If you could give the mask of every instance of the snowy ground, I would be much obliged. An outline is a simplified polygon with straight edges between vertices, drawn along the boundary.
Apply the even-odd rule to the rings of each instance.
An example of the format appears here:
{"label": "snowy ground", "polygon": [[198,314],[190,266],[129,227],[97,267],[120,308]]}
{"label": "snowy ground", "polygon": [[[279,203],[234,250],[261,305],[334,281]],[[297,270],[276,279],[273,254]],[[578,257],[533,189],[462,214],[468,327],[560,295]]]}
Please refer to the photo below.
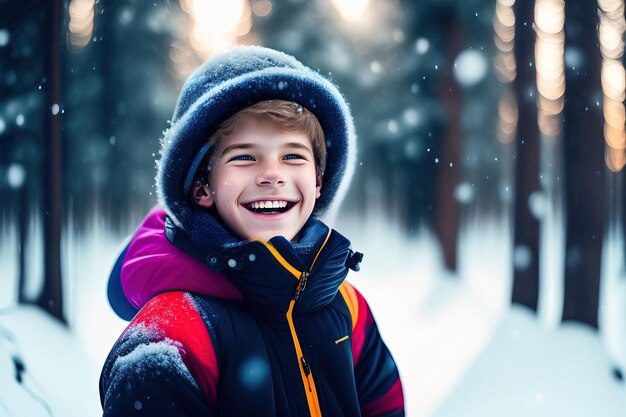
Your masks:
{"label": "snowy ground", "polygon": [[[366,255],[362,275],[353,275],[351,280],[368,298],[383,334],[397,361],[403,378],[408,416],[453,417],[479,416],[483,417],[590,416],[613,417],[626,415],[626,383],[613,376],[616,367],[623,372],[626,334],[624,318],[609,316],[604,320],[613,327],[622,326],[620,331],[608,331],[602,336],[589,327],[575,322],[551,327],[536,314],[522,307],[509,305],[512,280],[511,255],[507,225],[468,223],[460,237],[459,274],[453,277],[442,270],[439,253],[430,237],[424,234],[417,240],[404,239],[387,225],[368,227],[369,234],[382,238],[356,237],[353,241],[357,250],[364,249]],[[624,271],[609,270],[620,279],[606,280],[613,295],[601,297],[601,305],[613,308],[612,314],[624,313]],[[621,248],[614,241],[608,256],[617,261]],[[605,262],[605,269],[620,263]]]}
{"label": "snowy ground", "polygon": [[[511,261],[506,224],[469,225],[461,236],[459,273],[454,276],[442,271],[439,252],[427,232],[409,241],[389,225],[375,222],[365,227],[342,221],[340,230],[352,238],[354,248],[365,253],[362,271],[351,275],[350,279],[368,298],[383,335],[396,359],[403,377],[408,417],[488,416],[622,416],[626,405],[626,385],[612,375],[617,355],[622,354],[623,338],[615,337],[608,343],[594,331],[582,325],[569,324],[554,328],[547,327],[533,314],[520,307],[510,307]],[[67,296],[71,329],[67,331],[34,307],[11,308],[15,291],[13,259],[16,249],[10,244],[0,245],[0,308],[9,307],[0,311],[0,416],[87,416],[100,414],[97,379],[100,367],[109,349],[124,325],[108,308],[105,298],[105,281],[113,258],[121,243],[121,238],[109,235],[103,226],[95,226],[82,238],[70,235],[65,242],[64,272],[70,279]],[[14,357],[21,359],[26,365],[21,384],[16,381]]]}

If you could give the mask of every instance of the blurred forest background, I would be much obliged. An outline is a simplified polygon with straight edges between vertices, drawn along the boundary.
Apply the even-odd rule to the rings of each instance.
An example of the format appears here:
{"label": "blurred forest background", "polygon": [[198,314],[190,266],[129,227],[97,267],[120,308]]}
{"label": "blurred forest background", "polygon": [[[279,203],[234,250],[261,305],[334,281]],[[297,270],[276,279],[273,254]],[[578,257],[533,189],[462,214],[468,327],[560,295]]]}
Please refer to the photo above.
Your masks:
{"label": "blurred forest background", "polygon": [[[615,278],[624,279],[624,184],[625,146],[624,0],[573,1],[551,0],[315,0],[169,0],[0,0],[0,232],[3,239],[17,239],[14,269],[19,284],[16,295],[20,302],[38,304],[64,322],[61,247],[67,233],[79,234],[94,222],[125,237],[156,202],[153,184],[159,144],[184,79],[205,59],[237,44],[261,44],[287,52],[337,83],[351,105],[359,137],[358,165],[351,189],[341,214],[364,221],[380,217],[412,236],[427,228],[438,238],[446,268],[456,270],[459,233],[465,223],[504,218],[510,227],[513,277],[511,301],[536,309],[545,301],[544,320],[555,323],[570,319],[598,327],[600,281],[607,261],[617,265]],[[619,251],[603,262],[608,241],[621,242]],[[30,290],[29,280],[42,284]],[[545,276],[558,277],[543,285]],[[8,269],[0,265],[1,280]]]}

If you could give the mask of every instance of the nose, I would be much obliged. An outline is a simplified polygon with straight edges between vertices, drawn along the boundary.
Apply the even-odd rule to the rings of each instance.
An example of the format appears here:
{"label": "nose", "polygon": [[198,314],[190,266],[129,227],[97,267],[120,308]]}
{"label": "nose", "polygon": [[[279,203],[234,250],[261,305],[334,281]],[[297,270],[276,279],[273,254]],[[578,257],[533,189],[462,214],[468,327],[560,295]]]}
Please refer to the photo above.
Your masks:
{"label": "nose", "polygon": [[257,176],[257,185],[284,185],[286,179],[284,173],[278,164],[273,162],[266,162],[259,166],[260,170]]}

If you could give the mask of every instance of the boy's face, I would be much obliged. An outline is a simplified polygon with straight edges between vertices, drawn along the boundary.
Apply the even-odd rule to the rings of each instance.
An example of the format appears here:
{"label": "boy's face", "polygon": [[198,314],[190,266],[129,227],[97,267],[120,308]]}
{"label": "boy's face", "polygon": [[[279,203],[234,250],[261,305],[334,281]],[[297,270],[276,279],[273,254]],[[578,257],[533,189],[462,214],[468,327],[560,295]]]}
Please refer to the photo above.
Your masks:
{"label": "boy's face", "polygon": [[314,155],[310,139],[304,134],[279,130],[271,126],[250,121],[241,125],[230,135],[220,140],[213,150],[210,162],[209,185],[195,185],[193,193],[196,202],[203,207],[215,206],[220,216],[235,233],[246,239],[258,239],[266,241],[275,236],[281,235],[291,241],[299,232],[312,213],[316,199],[320,196],[321,178],[317,178]]}

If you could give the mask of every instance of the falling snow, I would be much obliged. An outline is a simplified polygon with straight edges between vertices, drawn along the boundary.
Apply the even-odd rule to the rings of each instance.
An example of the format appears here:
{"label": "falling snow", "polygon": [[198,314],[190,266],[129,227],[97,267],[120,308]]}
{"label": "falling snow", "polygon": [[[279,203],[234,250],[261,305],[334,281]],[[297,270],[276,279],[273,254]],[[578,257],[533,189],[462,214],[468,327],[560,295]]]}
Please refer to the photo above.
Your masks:
{"label": "falling snow", "polygon": [[430,48],[430,42],[425,38],[418,38],[415,44],[415,48],[417,53],[421,55],[427,53]]}
{"label": "falling snow", "polygon": [[399,125],[397,121],[392,119],[388,121],[387,126],[389,133],[393,134],[397,134],[399,131]]}
{"label": "falling snow", "polygon": [[8,166],[6,177],[7,175],[7,182],[11,188],[16,189],[21,188],[23,184],[26,177],[26,171],[22,165],[18,163],[13,163]]}
{"label": "falling snow", "polygon": [[[625,352],[626,282],[622,265],[614,266],[609,279],[602,278],[600,315],[606,320],[595,332],[575,322],[549,329],[539,315],[510,304],[513,270],[524,271],[564,255],[550,247],[536,259],[528,246],[511,247],[512,219],[494,220],[488,224],[467,222],[459,229],[459,267],[454,275],[443,267],[438,243],[426,232],[411,241],[387,222],[392,213],[378,219],[374,214],[365,227],[360,223],[351,227],[354,248],[367,253],[363,271],[348,277],[368,298],[377,315],[378,324],[397,360],[403,378],[408,417],[506,416],[519,417],[552,415],[574,417],[588,416],[609,417],[622,415],[626,389],[623,380],[626,365]],[[113,316],[102,293],[111,261],[122,239],[105,228],[96,226],[80,237],[73,231],[65,233],[63,266],[72,300],[68,307],[72,331],[63,328],[40,311],[29,306],[12,307],[11,298],[16,292],[17,282],[0,278],[0,403],[0,417],[101,415],[97,393],[97,376],[105,355],[125,324]],[[360,86],[379,87],[401,69],[410,67],[409,76],[392,87],[403,94],[389,110],[375,118],[376,134],[392,139],[388,144],[408,159],[421,156],[430,170],[443,154],[441,130],[432,126],[439,107],[432,104],[434,85],[440,93],[438,78],[452,69],[455,79],[464,89],[476,86],[464,98],[485,93],[484,101],[465,106],[479,109],[490,97],[493,79],[490,46],[482,46],[478,27],[452,65],[440,65],[443,41],[436,31],[420,28],[420,38],[412,28],[396,26],[396,19],[379,32],[370,27],[372,34],[383,34],[386,51],[401,47],[410,49],[396,61],[373,54],[360,54]],[[453,189],[453,199],[471,209],[488,185],[509,207],[516,190],[494,170],[509,168],[509,158],[487,154],[459,156],[458,170],[477,184],[463,180]],[[0,109],[0,141],[11,139],[18,127],[37,125],[31,103]],[[161,19],[145,18],[136,5],[120,5],[111,21],[130,30],[147,26],[154,32],[163,32],[165,25]],[[32,165],[16,157],[0,167],[0,183],[13,192],[22,188]],[[354,70],[356,59],[347,49],[358,43],[343,44],[328,49],[332,71],[340,81]],[[4,276],[16,276],[16,232],[10,224],[0,248],[0,263]],[[595,64],[573,43],[565,48],[564,58],[569,78]],[[264,384],[266,363],[253,357],[241,364],[240,376],[252,384]],[[120,154],[128,142],[140,142],[129,131],[104,129],[111,135],[104,152]],[[536,192],[526,202],[532,214],[539,219],[551,216],[550,201],[544,193]],[[310,39],[301,30],[281,35],[288,51],[303,50]],[[124,116],[130,120],[138,101],[134,98],[109,110],[113,117]],[[0,48],[13,49],[22,35],[0,27]],[[473,24],[492,23],[485,8],[479,12],[466,9],[461,17]],[[35,77],[24,90],[41,101],[49,85]],[[23,385],[16,382],[14,357],[20,357],[28,365]],[[603,262],[623,260],[623,242],[615,243]],[[8,86],[22,80],[23,72],[8,71],[0,75]],[[99,59],[69,70],[72,77],[83,76]],[[365,152],[359,156],[369,163],[358,173],[375,176],[375,165]],[[66,111],[60,107],[77,109],[66,100],[47,109],[55,116]],[[178,365],[180,359],[175,347],[167,343],[157,348],[165,350]],[[468,120],[491,122],[484,107]],[[41,225],[32,224],[29,240],[39,242]],[[478,166],[484,160],[492,172],[465,170],[472,164]],[[587,99],[588,107],[601,106],[601,92]],[[472,135],[465,122],[469,111],[462,109],[463,134]],[[567,262],[578,264],[584,255],[581,248]],[[311,48],[302,58],[315,63],[316,48]],[[143,154],[151,164],[156,155],[146,148]],[[103,70],[101,64],[88,74],[97,78]],[[534,86],[518,95],[534,98]],[[362,143],[368,143],[368,132],[358,131]],[[145,408],[146,403],[137,398],[134,409]],[[49,413],[33,395],[37,395],[51,409]],[[83,279],[85,270],[94,271],[90,280]],[[36,276],[43,267],[28,265]],[[346,95],[351,98],[350,83],[345,82]],[[97,145],[106,145],[108,134],[101,138]],[[433,178],[425,175],[420,188]],[[288,86],[281,81],[275,85],[280,90]],[[336,222],[350,231],[350,223]],[[255,254],[248,254],[248,261],[255,262]],[[159,96],[159,103],[173,100]],[[423,171],[410,171],[418,178]],[[531,31],[532,22],[522,22]],[[137,189],[144,198],[146,189]],[[532,51],[517,66],[531,57]]]}
{"label": "falling snow", "polygon": [[532,255],[529,247],[523,245],[519,245],[515,247],[513,254],[513,264],[516,269],[521,270],[525,270],[529,268],[532,261]]}
{"label": "falling snow", "polygon": [[535,191],[529,196],[528,201],[528,206],[530,211],[536,219],[541,219],[545,215],[547,207],[546,206],[547,203],[545,194],[539,191]]}
{"label": "falling snow", "polygon": [[0,29],[0,47],[4,47],[7,46],[10,41],[10,35],[8,30],[6,29]]}
{"label": "falling snow", "polygon": [[482,53],[474,50],[467,49],[459,54],[455,60],[455,65],[453,71],[455,78],[460,85],[467,87],[471,87],[481,82],[485,77],[487,73],[488,65],[486,58]]}
{"label": "falling snow", "polygon": [[471,184],[466,182],[462,182],[456,187],[454,191],[454,197],[459,203],[466,204],[470,203],[473,199],[474,195],[474,190]]}
{"label": "falling snow", "polygon": [[421,120],[421,116],[417,109],[411,108],[407,108],[403,113],[403,118],[406,124],[411,127],[417,127]]}

